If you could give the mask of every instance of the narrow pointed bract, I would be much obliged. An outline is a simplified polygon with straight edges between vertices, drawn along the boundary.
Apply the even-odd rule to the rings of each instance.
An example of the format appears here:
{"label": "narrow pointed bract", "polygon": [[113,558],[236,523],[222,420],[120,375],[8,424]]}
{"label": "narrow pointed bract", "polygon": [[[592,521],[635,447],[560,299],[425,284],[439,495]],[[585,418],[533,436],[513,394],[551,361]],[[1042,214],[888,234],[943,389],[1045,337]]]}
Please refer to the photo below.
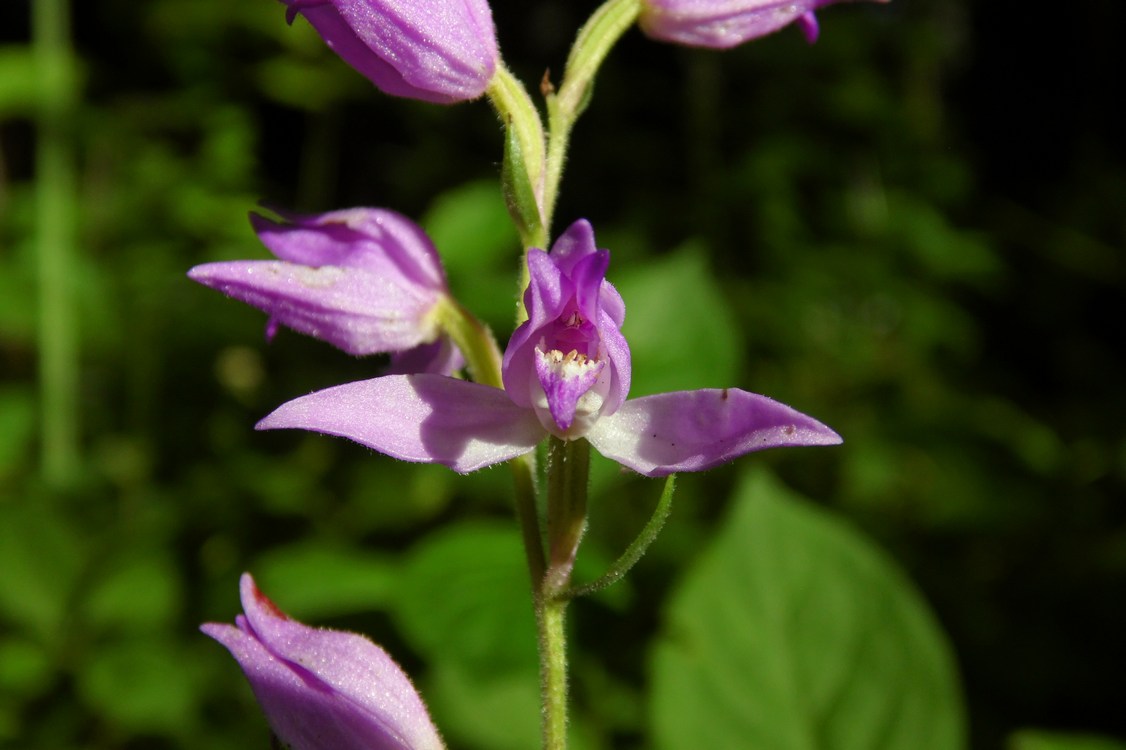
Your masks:
{"label": "narrow pointed bract", "polygon": [[313,628],[292,620],[258,590],[250,574],[243,574],[239,585],[244,614],[236,617],[236,625],[207,623],[200,629],[226,647],[240,664],[274,733],[291,750],[440,750],[444,746],[409,678],[384,650],[361,635],[339,631]]}
{"label": "narrow pointed bract", "polygon": [[357,208],[316,215],[290,215],[281,223],[253,214],[250,219],[260,239],[279,259],[208,263],[191,269],[188,277],[270,314],[269,335],[279,324],[327,342],[351,354],[398,353],[401,361],[417,363],[419,370],[449,373],[463,364],[459,353],[441,335],[433,311],[448,295],[446,279],[435,248],[420,227],[402,215],[383,209]]}
{"label": "narrow pointed bract", "polygon": [[282,405],[258,424],[258,429],[305,429],[345,437],[402,460],[441,464],[463,473],[529,453],[548,434],[567,440],[585,438],[604,455],[648,477],[708,469],[752,451],[773,447],[838,444],[841,440],[834,431],[810,417],[766,397],[733,388],[675,392],[627,400],[631,369],[630,349],[620,331],[626,309],[618,292],[604,279],[610,254],[595,247],[593,230],[586,221],[578,221],[557,240],[549,254],[533,248],[528,255],[530,282],[524,297],[529,319],[513,333],[503,359],[504,390],[431,374],[386,376],[325,389]]}
{"label": "narrow pointed bract", "polygon": [[486,0],[280,0],[287,5],[287,17],[291,22],[297,14],[304,16],[336,54],[387,94],[445,104],[475,99],[482,95],[495,73],[499,59],[495,31],[490,8]]}
{"label": "narrow pointed bract", "polygon": [[[638,22],[645,33],[655,39],[690,46],[726,49],[774,32],[792,23],[796,23],[809,43],[816,42],[819,31],[814,11],[842,0],[642,0],[642,11]],[[880,3],[888,0],[873,0]]]}

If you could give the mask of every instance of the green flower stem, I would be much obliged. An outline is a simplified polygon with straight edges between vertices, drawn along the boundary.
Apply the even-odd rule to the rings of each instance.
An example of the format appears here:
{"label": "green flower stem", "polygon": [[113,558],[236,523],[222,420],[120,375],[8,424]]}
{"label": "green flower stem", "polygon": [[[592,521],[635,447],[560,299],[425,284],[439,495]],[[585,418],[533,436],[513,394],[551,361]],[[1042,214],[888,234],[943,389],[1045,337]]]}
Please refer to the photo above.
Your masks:
{"label": "green flower stem", "polygon": [[543,745],[546,750],[564,750],[566,746],[568,697],[565,625],[565,615],[568,599],[559,595],[568,585],[578,547],[586,526],[586,510],[589,479],[590,447],[586,440],[563,440],[551,436],[548,449],[547,508],[548,566],[535,598],[536,614],[539,638],[543,711]]}
{"label": "green flower stem", "polygon": [[537,603],[536,613],[539,636],[542,709],[543,750],[565,750],[567,743],[568,678],[567,672],[565,622],[566,600],[554,599],[546,601],[541,599]]}
{"label": "green flower stem", "polygon": [[595,76],[610,51],[620,38],[636,21],[641,11],[641,0],[608,0],[598,8],[579,32],[568,58],[562,83],[557,93],[546,92],[549,130],[543,200],[545,226],[550,227],[572,128],[589,101]]}
{"label": "green flower stem", "polygon": [[78,349],[71,275],[74,259],[76,212],[74,163],[70,133],[77,88],[71,44],[68,0],[35,0],[33,7],[33,42],[39,78],[40,105],[36,157],[37,192],[36,211],[39,305],[39,339],[43,477],[50,485],[64,485],[75,477],[79,462],[77,412],[78,396]]}
{"label": "green flower stem", "polygon": [[596,592],[611,585],[621,579],[642,557],[659,534],[671,511],[671,503],[675,488],[675,473],[667,477],[663,490],[653,514],[638,536],[621,555],[600,578],[584,585],[570,588],[562,592],[559,597],[563,599],[570,599]]}

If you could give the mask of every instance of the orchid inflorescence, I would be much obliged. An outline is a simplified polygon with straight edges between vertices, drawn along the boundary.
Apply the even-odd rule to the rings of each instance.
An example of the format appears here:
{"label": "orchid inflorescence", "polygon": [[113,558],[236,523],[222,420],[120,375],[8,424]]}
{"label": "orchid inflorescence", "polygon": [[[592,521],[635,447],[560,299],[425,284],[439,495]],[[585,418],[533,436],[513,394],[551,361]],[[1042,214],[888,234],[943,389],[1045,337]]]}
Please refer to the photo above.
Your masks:
{"label": "orchid inflorescence", "polygon": [[[611,253],[597,247],[592,225],[580,218],[549,244],[551,220],[570,129],[581,113],[594,75],[617,39],[635,23],[652,39],[694,46],[728,48],[796,23],[811,43],[817,36],[816,10],[834,0],[607,0],[579,33],[559,89],[545,85],[546,125],[522,84],[509,74],[499,55],[491,9],[485,0],[284,0],[288,21],[304,16],[336,54],[387,94],[444,104],[488,97],[505,125],[503,184],[507,205],[524,247],[522,306],[516,328],[502,354],[490,331],[459,304],[450,289],[436,247],[411,219],[385,208],[352,208],[312,216],[278,212],[279,221],[252,214],[253,229],[277,259],[210,263],[191,269],[190,278],[267,312],[269,338],[282,325],[356,355],[389,354],[391,364],[377,377],[325,389],[287,402],[259,422],[258,429],[294,428],[345,437],[400,460],[442,464],[462,474],[507,461],[516,476],[517,515],[522,527],[541,634],[545,748],[565,747],[566,676],[560,636],[564,605],[576,592],[568,580],[585,523],[586,445],[642,476],[671,478],[677,472],[703,471],[764,447],[832,445],[841,439],[830,427],[770,398],[734,388],[681,391],[628,399],[632,365],[629,345],[621,331],[627,304],[606,277]],[[207,624],[203,630],[228,648],[243,668],[275,734],[291,748],[434,748],[442,743],[409,679],[380,648],[359,635],[309,628],[286,617],[243,575],[243,610],[235,626]],[[533,452],[547,439],[546,503],[537,503]]]}

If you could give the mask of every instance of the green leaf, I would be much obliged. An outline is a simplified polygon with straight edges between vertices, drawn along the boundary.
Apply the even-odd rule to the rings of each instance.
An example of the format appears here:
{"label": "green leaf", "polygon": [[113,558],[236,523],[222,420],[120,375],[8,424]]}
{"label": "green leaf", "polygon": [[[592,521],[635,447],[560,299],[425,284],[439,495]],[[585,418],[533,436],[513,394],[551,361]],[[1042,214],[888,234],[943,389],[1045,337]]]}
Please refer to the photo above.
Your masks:
{"label": "green leaf", "polygon": [[90,652],[88,661],[82,664],[77,679],[78,690],[85,702],[98,712],[100,716],[130,732],[147,733],[184,734],[192,722],[195,708],[198,673],[185,652],[176,646],[161,640],[134,640],[107,643]]}
{"label": "green leaf", "polygon": [[52,671],[52,665],[48,655],[40,644],[14,637],[0,639],[0,694],[18,693],[30,697],[35,697],[49,685]]}
{"label": "green leaf", "polygon": [[371,611],[386,605],[393,589],[396,567],[388,557],[359,551],[321,540],[315,540],[273,549],[261,558],[254,567],[256,580],[264,592],[284,592],[286,611],[298,619],[313,620]]}
{"label": "green leaf", "polygon": [[437,249],[448,274],[451,290],[460,303],[472,311],[479,318],[500,331],[510,328],[515,315],[518,290],[513,280],[513,270],[519,266],[520,246],[500,188],[495,180],[481,180],[464,184],[444,193],[434,200],[421,222]]}
{"label": "green leaf", "polygon": [[31,45],[0,45],[0,114],[30,114],[40,98],[37,87],[39,76]]}
{"label": "green leaf", "polygon": [[442,257],[443,263],[450,273],[472,272],[497,261],[517,258],[519,249],[502,193],[495,180],[479,180],[467,183],[445,192],[435,199],[421,222]]}
{"label": "green leaf", "polygon": [[1089,734],[1061,733],[1027,729],[1018,732],[1011,736],[1008,746],[1012,750],[1126,750],[1126,743],[1112,738]]}
{"label": "green leaf", "polygon": [[32,444],[36,423],[35,404],[31,387],[7,386],[0,389],[0,478],[15,472],[26,463],[25,458]]}
{"label": "green leaf", "polygon": [[441,731],[458,747],[498,750],[522,750],[539,745],[540,735],[540,704],[537,674],[535,668],[500,674],[481,675],[458,665],[446,662],[436,666],[428,680],[425,698]]}
{"label": "green leaf", "polygon": [[739,337],[723,294],[707,266],[703,247],[690,244],[670,255],[612,278],[626,304],[627,313],[623,332],[630,344],[633,361],[631,396],[640,396],[672,390],[707,387],[727,387],[733,385],[739,365]]}
{"label": "green leaf", "polygon": [[170,623],[179,610],[183,595],[179,573],[175,563],[166,552],[155,550],[139,550],[133,547],[127,550],[93,581],[87,592],[84,604],[87,623],[93,628],[131,632],[157,630]]}
{"label": "green leaf", "polygon": [[665,630],[653,653],[654,693],[651,706],[655,745],[663,750],[686,748],[756,748],[762,750],[957,750],[964,746],[964,718],[954,662],[945,639],[922,599],[899,569],[873,545],[832,516],[795,496],[763,470],[750,473],[736,491],[732,512],[720,534],[689,571],[667,605]]}
{"label": "green leaf", "polygon": [[516,669],[534,669],[537,663],[535,627],[523,549],[514,525],[467,524],[438,531],[411,550],[397,582],[394,613],[398,626],[408,640],[433,663],[447,662],[462,665],[481,675],[499,674]]}
{"label": "green leaf", "polygon": [[75,587],[85,548],[75,528],[63,516],[48,509],[39,497],[25,503],[0,503],[0,620],[22,625],[45,641],[50,641],[61,631],[67,612],[68,601]]}

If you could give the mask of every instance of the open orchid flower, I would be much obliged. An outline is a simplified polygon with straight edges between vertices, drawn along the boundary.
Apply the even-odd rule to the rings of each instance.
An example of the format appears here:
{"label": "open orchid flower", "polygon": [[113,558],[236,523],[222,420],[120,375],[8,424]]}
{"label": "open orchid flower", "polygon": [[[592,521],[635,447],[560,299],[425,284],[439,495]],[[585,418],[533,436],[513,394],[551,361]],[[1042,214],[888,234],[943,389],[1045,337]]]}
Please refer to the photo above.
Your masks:
{"label": "open orchid flower", "polygon": [[284,404],[258,424],[258,429],[299,428],[346,437],[388,455],[410,461],[443,464],[462,474],[528,453],[549,434],[568,440],[586,438],[600,453],[641,474],[657,477],[676,472],[705,470],[749,452],[771,447],[836,444],[841,438],[824,424],[766,397],[733,388],[673,392],[626,400],[630,381],[630,351],[620,331],[626,309],[618,292],[604,279],[610,253],[596,248],[592,226],[580,219],[557,240],[550,254],[534,249],[527,255],[531,281],[523,299],[530,318],[514,332],[503,358],[504,390],[431,374],[386,376],[325,389]]}
{"label": "open orchid flower", "polygon": [[250,574],[243,574],[239,585],[244,614],[236,617],[236,625],[207,623],[200,629],[226,647],[240,664],[274,733],[291,750],[440,750],[444,747],[421,699],[403,670],[378,646],[359,634],[309,627],[289,618],[258,590]]}
{"label": "open orchid flower", "polygon": [[382,209],[356,208],[315,215],[287,215],[281,224],[252,213],[251,221],[260,239],[280,260],[258,260],[209,263],[192,268],[188,277],[269,313],[268,336],[280,324],[327,342],[351,354],[393,353],[392,372],[452,372],[465,364],[459,352],[440,332],[435,317],[435,308],[448,297],[447,282],[435,248],[422,229],[401,214]]}
{"label": "open orchid flower", "polygon": [[729,48],[776,31],[791,23],[796,23],[809,43],[815,42],[819,34],[819,27],[814,12],[820,8],[841,0],[642,0],[642,10],[639,22],[643,31],[654,39],[691,46],[714,48]]}
{"label": "open orchid flower", "polygon": [[303,15],[336,54],[387,94],[445,104],[474,99],[482,95],[494,75],[499,59],[494,23],[487,0],[282,0],[287,6],[287,19],[291,22],[297,14]]}

